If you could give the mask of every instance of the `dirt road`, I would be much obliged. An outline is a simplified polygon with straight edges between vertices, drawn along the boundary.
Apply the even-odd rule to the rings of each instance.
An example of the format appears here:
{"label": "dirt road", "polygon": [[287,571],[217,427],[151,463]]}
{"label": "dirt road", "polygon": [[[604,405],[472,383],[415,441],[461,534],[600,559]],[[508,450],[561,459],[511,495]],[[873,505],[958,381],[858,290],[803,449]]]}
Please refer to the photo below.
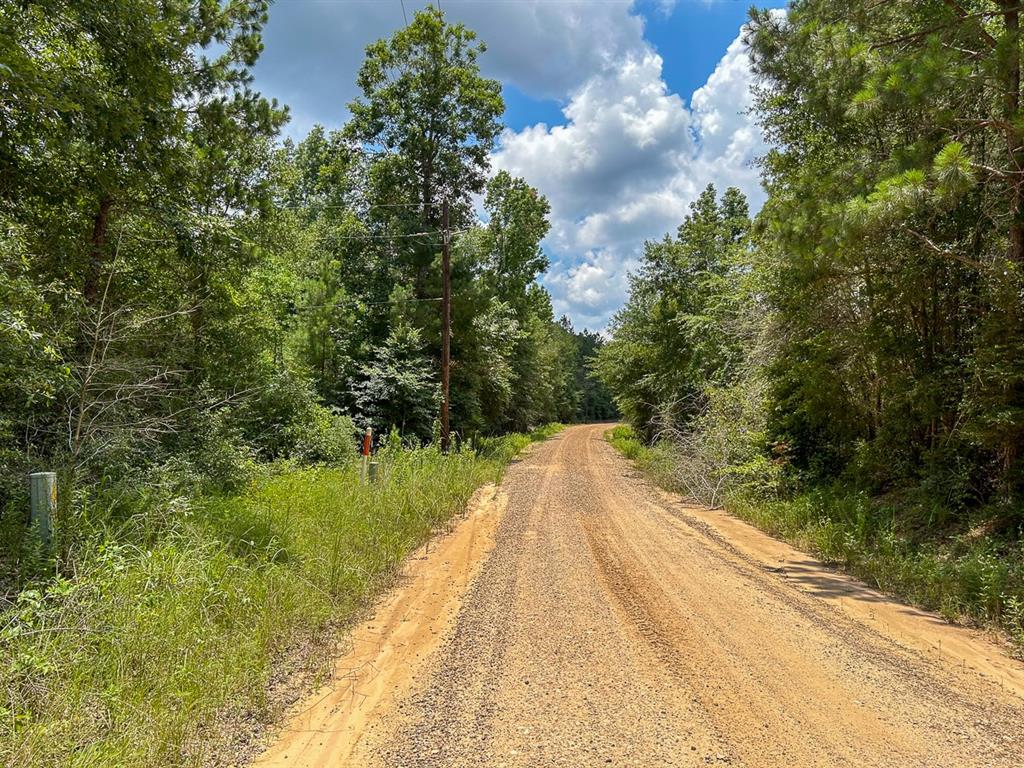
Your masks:
{"label": "dirt road", "polygon": [[602,425],[570,428],[510,469],[502,486],[479,499],[465,523],[411,564],[407,580],[358,631],[353,649],[339,660],[336,680],[294,711],[287,727],[257,764],[264,766],[811,766],[1024,766],[1024,668],[982,637],[891,601],[722,513],[689,507],[650,486],[602,440]]}

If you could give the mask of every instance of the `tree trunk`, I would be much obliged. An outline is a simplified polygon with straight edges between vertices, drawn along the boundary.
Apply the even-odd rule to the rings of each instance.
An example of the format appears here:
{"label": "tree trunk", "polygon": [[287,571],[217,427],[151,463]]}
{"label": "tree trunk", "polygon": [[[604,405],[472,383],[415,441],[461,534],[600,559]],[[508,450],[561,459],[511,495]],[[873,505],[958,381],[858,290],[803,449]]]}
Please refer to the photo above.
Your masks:
{"label": "tree trunk", "polygon": [[1024,172],[1024,139],[1016,126],[1020,105],[1021,65],[1019,33],[1020,29],[1019,0],[997,0],[1003,11],[1003,20],[1012,44],[1005,63],[1004,84],[1004,116],[1008,125],[1007,136],[1010,165],[1009,171],[1014,180],[1011,191],[1009,238],[1009,255],[1012,262],[1019,263],[1024,262],[1024,191],[1021,177]]}
{"label": "tree trunk", "polygon": [[113,200],[109,194],[104,194],[100,200],[97,212],[94,217],[92,236],[90,240],[90,255],[83,287],[83,296],[88,306],[96,306],[100,296],[100,288],[103,269],[106,258],[104,251],[109,225],[109,215]]}

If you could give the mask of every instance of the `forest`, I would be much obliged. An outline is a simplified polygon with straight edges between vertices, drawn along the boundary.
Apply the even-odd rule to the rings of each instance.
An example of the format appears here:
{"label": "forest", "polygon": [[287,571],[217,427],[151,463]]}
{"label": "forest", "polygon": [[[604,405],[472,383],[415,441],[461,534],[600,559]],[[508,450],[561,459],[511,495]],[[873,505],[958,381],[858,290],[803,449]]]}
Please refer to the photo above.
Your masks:
{"label": "forest", "polygon": [[[322,653],[339,627],[394,578],[405,555],[465,505],[476,486],[496,479],[518,449],[555,429],[547,424],[614,417],[610,396],[587,367],[604,340],[553,315],[551,298],[537,280],[549,264],[540,244],[548,230],[548,201],[523,179],[490,170],[489,155],[503,126],[501,84],[479,73],[480,40],[434,8],[417,13],[405,29],[368,47],[347,122],[335,131],[317,127],[298,142],[283,137],[289,109],[252,89],[270,4],[264,0],[72,0],[0,3],[0,595],[0,763],[22,765],[168,765],[206,760],[217,745],[196,730],[229,702],[248,718],[270,717],[265,687],[284,654]],[[440,454],[441,254],[447,236],[451,261],[451,454]],[[55,471],[58,491],[51,532],[28,525],[29,472]],[[356,461],[360,435],[371,426],[387,485],[361,486]]]}
{"label": "forest", "polygon": [[768,202],[752,219],[740,191],[708,188],[692,205],[676,233],[646,245],[642,267],[633,277],[629,301],[612,322],[612,341],[598,353],[598,368],[633,430],[618,430],[619,447],[643,460],[664,483],[710,505],[726,507],[889,590],[956,619],[998,625],[1024,643],[1024,275],[1024,113],[1021,108],[1020,6],[1012,2],[901,2],[797,0],[785,12],[752,10],[745,37],[758,83],[754,109],[772,149],[759,161]]}
{"label": "forest", "polygon": [[[741,190],[708,185],[680,215],[678,229],[646,244],[627,299],[607,329],[575,329],[544,287],[551,205],[529,181],[490,167],[504,127],[502,83],[481,73],[482,40],[435,5],[410,14],[406,26],[366,48],[353,102],[338,105],[339,125],[288,139],[289,108],[253,89],[269,0],[18,0],[0,6],[0,764],[24,767],[230,765],[282,711],[275,684],[308,688],[348,625],[398,577],[404,559],[452,520],[483,485],[499,482],[515,455],[573,422],[609,422],[608,441],[669,490],[743,518],[890,593],[1024,646],[1024,123],[1020,5],[1014,0],[792,0],[785,11],[752,9],[743,36],[757,84],[753,109],[771,149],[758,162],[767,202],[754,212]],[[442,264],[447,247],[451,266],[451,446],[442,446]],[[30,523],[29,474],[56,472],[52,531]],[[356,446],[371,426],[382,482],[363,481]]]}
{"label": "forest", "polygon": [[302,141],[279,140],[288,111],[249,88],[268,6],[262,2],[105,3],[97,2],[10,4],[1,12],[3,79],[0,210],[3,221],[0,344],[0,509],[25,509],[25,473],[42,468],[59,471],[69,495],[166,479],[230,484],[243,480],[250,465],[285,458],[314,463],[351,452],[365,426],[426,444],[436,429],[440,395],[442,209],[447,207],[452,256],[452,429],[460,440],[525,430],[553,421],[607,418],[614,414],[604,389],[585,371],[602,338],[553,317],[550,298],[536,280],[548,265],[540,244],[548,229],[548,202],[523,180],[489,172],[488,155],[502,126],[501,85],[480,75],[476,60],[483,48],[472,33],[433,11],[367,52],[349,122],[337,131],[316,127]]}

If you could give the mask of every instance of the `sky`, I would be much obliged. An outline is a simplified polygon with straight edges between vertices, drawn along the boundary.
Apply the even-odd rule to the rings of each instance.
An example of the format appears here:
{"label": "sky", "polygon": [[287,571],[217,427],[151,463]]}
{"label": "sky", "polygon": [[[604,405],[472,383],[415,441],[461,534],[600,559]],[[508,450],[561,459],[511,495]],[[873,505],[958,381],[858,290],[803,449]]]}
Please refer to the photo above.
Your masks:
{"label": "sky", "polygon": [[[628,273],[638,267],[644,241],[676,231],[694,198],[711,182],[721,191],[731,185],[742,189],[756,212],[764,200],[754,159],[766,149],[754,117],[749,114],[751,76],[740,34],[751,0],[436,0],[449,18],[471,27],[488,48],[479,61],[484,75],[502,81],[506,127],[492,156],[492,168],[523,177],[550,199],[552,231],[543,244],[552,264],[541,280],[552,296],[555,314],[567,314],[576,327],[603,331],[628,294]],[[399,29],[425,0],[403,0],[275,0],[263,35],[265,50],[254,71],[256,89],[290,106],[292,119],[285,133],[300,140],[314,124],[340,128],[348,116],[346,104],[358,95],[355,80],[366,45]]]}

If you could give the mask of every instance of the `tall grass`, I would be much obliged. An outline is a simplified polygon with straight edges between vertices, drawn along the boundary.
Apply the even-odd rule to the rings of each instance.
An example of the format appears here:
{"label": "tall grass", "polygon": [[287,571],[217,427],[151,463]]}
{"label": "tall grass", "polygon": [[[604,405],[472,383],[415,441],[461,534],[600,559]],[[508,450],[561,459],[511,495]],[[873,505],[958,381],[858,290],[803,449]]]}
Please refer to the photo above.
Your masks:
{"label": "tall grass", "polygon": [[[788,498],[766,497],[756,494],[732,493],[724,504],[729,512],[831,564],[837,565],[882,590],[922,607],[940,612],[952,622],[998,627],[1009,635],[1020,653],[1024,655],[1024,541],[1016,530],[1002,537],[987,529],[982,519],[969,531],[929,530],[927,526],[910,526],[908,510],[891,503],[882,503],[855,491],[838,486],[808,490]],[[683,490],[673,485],[671,448],[662,444],[650,447],[642,443],[628,426],[619,426],[605,434],[609,442],[661,486],[674,491]]]}
{"label": "tall grass", "polygon": [[653,446],[648,446],[638,438],[632,428],[627,425],[617,425],[605,433],[606,440],[628,459],[634,461],[638,467],[656,483],[667,490],[685,492],[676,484],[673,469],[674,458],[667,444],[660,443]]}
{"label": "tall grass", "polygon": [[243,493],[165,502],[140,512],[129,522],[75,555],[72,572],[23,592],[0,618],[0,763],[9,766],[174,766],[205,762],[199,731],[227,707],[267,718],[267,683],[285,647],[333,623],[349,619],[394,577],[404,557],[465,505],[476,486],[498,478],[508,460],[532,440],[530,435],[495,439],[479,454],[467,451],[445,456],[430,448],[414,450],[388,449],[380,456],[382,480],[376,485],[360,485],[357,465],[288,471],[256,482]]}
{"label": "tall grass", "polygon": [[983,525],[964,532],[939,531],[930,533],[910,530],[902,521],[907,511],[840,487],[814,489],[787,499],[732,498],[726,506],[731,513],[890,593],[926,609],[938,611],[950,621],[1001,628],[1008,634],[1020,653],[1024,653],[1024,544],[1018,536],[1004,537],[987,532]]}
{"label": "tall grass", "polygon": [[565,429],[565,425],[560,423],[551,423],[537,428],[529,433],[514,433],[502,436],[481,438],[479,445],[479,451],[481,455],[489,458],[503,468],[518,454],[532,443],[545,440]]}

